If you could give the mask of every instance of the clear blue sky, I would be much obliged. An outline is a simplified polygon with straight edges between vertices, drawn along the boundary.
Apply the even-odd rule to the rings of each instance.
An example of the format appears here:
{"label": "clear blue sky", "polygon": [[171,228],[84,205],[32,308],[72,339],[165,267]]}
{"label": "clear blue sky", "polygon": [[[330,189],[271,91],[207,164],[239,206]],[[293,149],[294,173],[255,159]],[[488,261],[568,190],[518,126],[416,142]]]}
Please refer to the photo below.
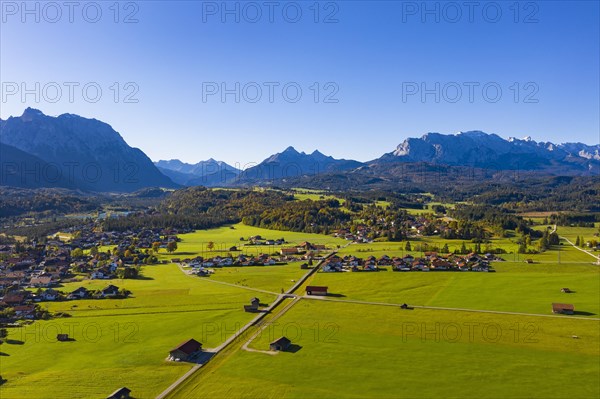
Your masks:
{"label": "clear blue sky", "polygon": [[[68,7],[58,10],[33,1],[27,4],[31,10],[38,4],[39,13],[27,14],[20,2],[2,2],[0,72],[3,86],[0,116],[20,115],[27,105],[54,116],[66,112],[99,119],[111,124],[130,145],[143,149],[153,160],[178,158],[191,163],[211,157],[232,163],[256,162],[291,145],[306,152],[318,149],[327,154],[366,161],[393,150],[404,138],[431,132],[451,133],[477,129],[507,137],[531,136],[538,141],[599,143],[600,139],[599,91],[600,17],[598,1],[555,1],[521,2],[517,13],[512,1],[491,3],[482,0],[472,13],[462,2],[427,2],[432,14],[423,13],[422,2],[367,2],[355,1],[321,2],[316,24],[314,2],[277,2],[272,15],[264,2],[227,2],[229,9],[239,8],[239,23],[235,14],[223,15],[222,2],[122,2],[117,16],[111,2],[100,2],[102,17],[96,18],[96,9],[83,1],[73,12],[71,24]],[[224,83],[231,89],[240,81],[240,103],[230,93],[222,103],[221,96],[206,94],[215,87],[209,82]],[[99,102],[93,103],[94,85],[84,98],[81,86],[94,81],[103,90]],[[35,82],[40,82],[39,103],[31,93],[21,100],[22,83],[35,92]],[[298,102],[292,103],[296,86],[291,85],[285,98],[281,88],[292,81],[303,90]],[[434,91],[439,81],[439,103],[432,92],[421,99],[421,84]],[[265,82],[277,82],[272,103]],[[125,96],[137,88],[136,103],[125,103]],[[256,86],[244,84],[255,82],[262,87],[262,97],[255,104]],[[70,100],[68,82],[78,83]],[[337,103],[324,102],[333,91]],[[256,4],[262,13],[257,23],[252,21],[256,16]],[[119,95],[115,104],[115,82],[119,82]],[[475,84],[470,102],[468,82]],[[503,96],[493,103],[498,86]],[[132,13],[137,22],[123,23]],[[298,9],[302,12],[298,22],[292,24]],[[314,81],[320,88],[316,103]],[[63,86],[60,97],[55,85]]]}

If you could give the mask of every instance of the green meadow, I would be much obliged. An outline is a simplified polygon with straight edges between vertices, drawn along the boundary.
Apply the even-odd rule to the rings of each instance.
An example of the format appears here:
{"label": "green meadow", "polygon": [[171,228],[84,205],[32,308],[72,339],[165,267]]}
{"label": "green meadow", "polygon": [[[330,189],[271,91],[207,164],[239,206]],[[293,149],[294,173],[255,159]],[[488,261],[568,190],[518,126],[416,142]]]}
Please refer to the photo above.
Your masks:
{"label": "green meadow", "polygon": [[[178,249],[172,254],[167,254],[164,249],[160,251],[161,259],[192,257],[199,255],[209,257],[231,253],[234,257],[239,254],[258,255],[262,253],[271,254],[277,253],[283,247],[291,247],[306,241],[318,244],[323,244],[330,248],[335,249],[339,245],[345,245],[347,241],[330,236],[286,231],[271,230],[248,226],[240,223],[235,225],[206,230],[201,230],[191,233],[179,235],[183,242],[178,243]],[[259,235],[264,239],[270,239],[274,240],[284,238],[288,243],[280,246],[272,245],[243,245],[248,243],[248,237]],[[207,248],[208,242],[213,242],[215,248],[211,251]],[[230,251],[229,248],[236,246],[239,251]]]}
{"label": "green meadow", "polygon": [[[250,298],[258,296],[262,303],[270,303],[277,297],[266,293],[257,293],[244,288],[249,287],[278,292],[283,288],[287,289],[306,272],[296,262],[287,265],[216,268],[216,274],[206,278],[186,275],[174,264],[143,266],[140,280],[84,280],[80,282],[63,284],[59,289],[68,292],[81,286],[95,290],[113,284],[132,292],[132,297],[125,299],[86,300],[40,303],[48,311],[68,313],[71,317],[37,321],[24,327],[9,329],[9,342],[0,345],[0,374],[7,382],[0,387],[1,398],[94,398],[106,396],[120,386],[127,386],[140,398],[154,397],[191,368],[191,364],[166,362],[168,351],[180,343],[192,337],[202,342],[205,348],[217,347],[256,315],[243,312],[243,305],[249,303]],[[239,238],[260,235],[268,239],[284,237],[291,243],[286,246],[308,241],[335,246],[344,241],[325,236],[260,229],[239,224],[233,229],[226,227],[182,235],[178,250],[169,255],[161,249],[159,259],[165,260],[175,257],[221,254],[217,251],[202,251],[208,241],[213,241],[216,248],[239,242]],[[244,250],[250,254],[275,251],[280,247],[260,247]],[[76,340],[69,342],[56,342],[57,333],[67,333]],[[212,282],[207,279],[226,282],[242,286],[238,288]]]}
{"label": "green meadow", "polygon": [[177,389],[170,397],[218,398],[295,398],[318,397],[354,398],[442,397],[449,398],[491,398],[514,397],[543,398],[591,398],[600,395],[598,376],[600,370],[598,321],[560,319],[526,316],[481,314],[421,309],[409,310],[388,307],[303,299],[252,342],[250,348],[268,351],[270,341],[282,335],[288,336],[294,342],[291,351],[273,355],[239,350],[225,360],[194,375]]}
{"label": "green meadow", "polygon": [[[238,288],[201,282],[199,278],[185,275],[174,264],[143,267],[143,280],[97,280],[66,284],[59,289],[70,291],[80,286],[95,289],[111,284],[133,291],[132,297],[127,299],[81,300],[41,304],[54,312],[67,312],[71,317],[35,322],[25,327],[9,329],[9,342],[0,346],[1,375],[9,381],[2,386],[2,398],[95,397],[106,395],[121,386],[127,386],[135,392],[137,397],[151,397],[157,394],[189,369],[191,365],[164,361],[169,350],[185,340],[194,337],[209,348],[218,346],[239,327],[248,322],[253,316],[242,311],[242,307],[253,296],[251,292]],[[57,333],[67,333],[76,340],[69,342],[56,342]],[[270,303],[275,297],[263,293],[261,300]]]}
{"label": "green meadow", "polygon": [[[379,272],[339,273],[316,273],[308,283],[327,286],[337,302],[302,299],[251,342],[250,349],[268,350],[269,342],[283,334],[292,338],[294,351],[272,355],[241,350],[241,337],[226,354],[220,354],[176,390],[170,397],[284,398],[325,397],[450,397],[497,398],[510,396],[540,398],[583,398],[599,396],[600,268],[592,264],[593,258],[565,243],[560,248],[560,265],[558,248],[536,255],[503,254],[507,262],[494,262],[495,273],[459,272],[392,272],[389,267]],[[98,398],[126,385],[137,398],[153,398],[191,368],[191,364],[166,362],[167,351],[188,338],[196,338],[207,348],[215,348],[255,316],[241,309],[255,295],[264,303],[274,302],[275,295],[250,290],[257,289],[277,293],[292,286],[305,272],[297,261],[284,265],[216,268],[210,277],[189,276],[172,263],[143,267],[140,280],[87,280],[58,287],[67,292],[81,286],[94,290],[112,284],[132,291],[131,298],[41,303],[51,312],[67,312],[71,317],[36,322],[21,328],[9,328],[9,342],[0,345],[0,373],[6,381],[0,389],[1,398]],[[379,242],[359,245],[329,236],[267,230],[239,224],[181,235],[177,250],[172,255],[160,250],[159,259],[223,255],[233,246],[250,255],[278,252],[280,246],[244,246],[248,237],[258,235],[268,239],[286,238],[289,246],[308,241],[362,257],[405,254],[404,243]],[[396,307],[352,303],[348,300],[526,313],[531,315],[498,314],[428,309],[402,310]],[[551,314],[551,302],[574,303],[578,318],[534,316]],[[494,245],[517,249],[510,239],[498,239]],[[589,236],[590,228],[583,234],[580,230],[564,231],[564,236]],[[57,333],[68,333],[75,341],[56,342]],[[421,241],[444,245],[444,240],[427,238]],[[455,239],[448,246],[458,248],[463,242]],[[559,292],[562,287],[573,289],[572,295]],[[523,260],[532,257],[536,263],[527,265]],[[212,252],[207,249],[208,241],[215,243]],[[410,241],[414,247],[421,240]]]}
{"label": "green meadow", "polygon": [[[328,286],[330,293],[344,295],[340,299],[346,299],[429,306],[544,314],[551,314],[551,303],[556,302],[572,303],[581,316],[600,317],[600,271],[599,266],[575,264],[532,264],[505,262],[494,262],[495,273],[434,271],[428,272],[393,272],[389,266],[378,272],[338,273],[329,273],[319,272],[312,280],[311,284]],[[569,295],[560,291],[564,286],[574,291]]]}
{"label": "green meadow", "polygon": [[282,289],[285,291],[293,286],[297,280],[301,278],[308,271],[300,269],[300,265],[304,262],[292,262],[285,265],[257,266],[231,267],[215,268],[215,273],[207,277],[201,278],[224,282],[241,286],[255,288],[273,292],[280,293]]}

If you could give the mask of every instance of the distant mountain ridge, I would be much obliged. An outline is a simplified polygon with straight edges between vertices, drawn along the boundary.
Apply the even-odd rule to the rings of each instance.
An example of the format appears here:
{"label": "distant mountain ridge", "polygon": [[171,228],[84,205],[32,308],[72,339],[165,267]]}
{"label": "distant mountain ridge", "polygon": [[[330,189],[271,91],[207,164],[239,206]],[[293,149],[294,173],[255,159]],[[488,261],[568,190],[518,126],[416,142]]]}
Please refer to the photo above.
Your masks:
{"label": "distant mountain ridge", "polygon": [[[130,147],[110,125],[95,119],[89,119],[70,114],[63,114],[57,117],[47,116],[37,109],[27,108],[20,117],[11,117],[6,120],[0,120],[0,143],[16,148],[23,152],[41,159],[44,163],[35,166],[40,170],[20,176],[25,180],[29,177],[30,182],[23,184],[27,187],[33,180],[37,180],[37,186],[46,188],[49,184],[58,184],[60,180],[66,180],[68,185],[90,191],[105,191],[130,192],[146,187],[152,186],[174,188],[178,186],[156,168],[148,157],[139,149]],[[58,174],[61,179],[54,179]],[[51,179],[49,173],[53,174]]]}
{"label": "distant mountain ridge", "polygon": [[580,143],[572,143],[556,144],[548,142],[537,142],[528,137],[522,139],[510,138],[506,140],[495,134],[489,134],[479,131],[470,131],[449,135],[437,133],[428,133],[419,138],[407,138],[392,152],[369,163],[374,164],[389,162],[425,162],[433,164],[455,166],[466,166],[497,170],[534,170],[545,171],[552,174],[579,174],[590,175],[597,174],[600,169],[600,145],[591,146]]}
{"label": "distant mountain ridge", "polygon": [[309,154],[302,152],[298,152],[294,147],[290,146],[282,152],[272,155],[264,160],[259,165],[243,170],[236,182],[238,184],[257,184],[263,182],[269,182],[283,179],[300,177],[305,176],[314,176],[325,173],[346,171],[358,168],[364,164],[355,160],[337,159],[323,154],[317,150]]}
{"label": "distant mountain ridge", "polygon": [[240,170],[222,161],[217,161],[211,158],[208,160],[199,162],[195,164],[185,163],[176,159],[168,160],[161,160],[154,163],[161,172],[172,179],[175,182],[182,185],[191,186],[201,185],[212,186],[234,179],[239,175]]}
{"label": "distant mountain ridge", "polygon": [[404,168],[403,164],[425,164],[464,171],[468,168],[475,168],[492,172],[516,170],[556,176],[598,176],[600,172],[600,144],[536,142],[529,137],[505,139],[497,135],[478,131],[460,132],[456,134],[428,133],[418,138],[407,138],[392,151],[374,160],[364,163],[355,160],[335,159],[316,150],[311,153],[300,152],[291,146],[280,152],[269,156],[256,165],[241,171],[225,162],[209,159],[192,165],[176,159],[153,162],[139,149],[130,147],[111,126],[103,122],[70,114],[63,114],[57,117],[46,116],[39,110],[28,107],[21,116],[0,120],[0,161],[2,168],[0,185],[34,188],[39,187],[58,187],[103,192],[130,192],[149,187],[175,188],[181,186],[239,186],[283,184],[294,182],[371,182],[381,184],[398,181],[402,174],[415,168]]}

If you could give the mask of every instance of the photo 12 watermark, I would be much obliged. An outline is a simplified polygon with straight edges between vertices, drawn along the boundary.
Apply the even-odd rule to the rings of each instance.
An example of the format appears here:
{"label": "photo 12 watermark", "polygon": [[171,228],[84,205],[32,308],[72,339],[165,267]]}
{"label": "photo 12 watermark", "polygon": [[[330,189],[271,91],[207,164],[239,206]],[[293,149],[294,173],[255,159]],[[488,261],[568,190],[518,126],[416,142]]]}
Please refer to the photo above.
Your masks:
{"label": "photo 12 watermark", "polygon": [[515,323],[508,326],[504,326],[498,323],[489,323],[467,322],[458,323],[454,322],[445,323],[439,322],[401,322],[401,339],[404,343],[410,340],[419,340],[422,342],[444,342],[448,343],[463,342],[474,343],[478,342],[493,343],[497,343],[503,340],[507,342],[527,344],[533,344],[539,342],[537,336],[540,330],[538,326],[534,323]]}
{"label": "photo 12 watermark", "polygon": [[109,165],[103,165],[97,162],[82,162],[66,160],[60,163],[55,162],[25,161],[14,161],[0,160],[0,183],[13,182],[25,187],[32,186],[45,186],[57,185],[62,187],[83,184],[92,188],[97,183],[128,184],[139,184],[139,165],[134,162],[119,162]]}
{"label": "photo 12 watermark", "polygon": [[461,23],[481,23],[494,24],[507,21],[517,24],[534,24],[539,23],[539,15],[540,7],[538,2],[530,1],[486,1],[482,2],[478,1],[401,1],[401,22],[405,24],[410,23],[444,23],[448,24]]}
{"label": "photo 12 watermark", "polygon": [[201,23],[223,23],[247,24],[266,23],[273,24],[278,23],[295,24],[306,21],[318,24],[334,24],[339,23],[340,3],[335,1],[213,1],[201,1]]}
{"label": "photo 12 watermark", "polygon": [[257,324],[258,330],[247,330],[240,332],[242,327],[241,323],[212,322],[202,323],[201,330],[201,338],[202,342],[215,340],[224,341],[233,335],[239,338],[255,342],[263,337],[270,342],[282,337],[286,337],[293,342],[303,339],[306,341],[325,343],[339,343],[339,337],[340,327],[337,323],[329,322],[315,322],[309,326],[302,325],[295,322],[289,322],[281,323],[276,322],[260,322]]}
{"label": "photo 12 watermark", "polygon": [[61,322],[50,321],[48,322],[37,322],[27,327],[20,328],[20,333],[19,337],[22,342],[35,343],[45,342],[50,343],[63,341],[88,342],[95,343],[104,340],[110,340],[117,344],[130,344],[139,342],[139,325],[134,322],[116,322],[109,325],[102,325],[96,322],[61,321]]}
{"label": "photo 12 watermark", "polygon": [[48,24],[66,23],[73,24],[78,23],[97,24],[105,21],[116,24],[135,24],[139,23],[140,2],[130,1],[47,1],[0,1],[1,20],[2,24],[16,23],[29,24],[27,23]]}
{"label": "photo 12 watermark", "polygon": [[126,104],[136,104],[140,102],[139,98],[140,86],[135,82],[112,82],[108,85],[93,81],[84,82],[68,81],[59,82],[55,81],[47,82],[39,82],[41,81],[29,82],[3,81],[0,85],[0,95],[1,103],[18,102],[25,104],[36,103],[34,104],[46,103],[53,104],[61,102],[66,102],[71,104],[81,102],[92,104],[98,103],[104,99],[115,103]]}
{"label": "photo 12 watermark", "polygon": [[282,82],[278,81],[255,82],[217,82],[213,81],[209,82],[204,81],[201,86],[202,88],[201,95],[202,103],[249,103],[253,104],[258,103],[284,103],[293,104],[301,102],[311,102],[319,104],[336,104],[340,102],[339,96],[340,86],[335,82],[313,82],[309,84],[305,84],[293,81]]}
{"label": "photo 12 watermark", "polygon": [[531,104],[536,104],[540,101],[538,95],[540,91],[539,85],[535,82],[513,82],[507,84],[491,81],[484,82],[470,81],[459,82],[455,81],[443,82],[418,82],[414,81],[408,82],[402,82],[401,95],[402,103],[416,102],[427,103],[497,103],[504,100],[516,103]]}

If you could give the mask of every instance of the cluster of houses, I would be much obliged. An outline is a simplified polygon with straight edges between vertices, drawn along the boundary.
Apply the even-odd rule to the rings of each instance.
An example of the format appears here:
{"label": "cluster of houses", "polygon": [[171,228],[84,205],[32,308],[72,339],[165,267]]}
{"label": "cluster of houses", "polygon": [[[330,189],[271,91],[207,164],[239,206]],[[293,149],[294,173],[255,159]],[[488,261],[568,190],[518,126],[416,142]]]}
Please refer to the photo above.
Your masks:
{"label": "cluster of houses", "polygon": [[213,272],[213,271],[206,268],[218,268],[232,266],[269,266],[283,263],[282,259],[278,259],[266,254],[262,254],[254,256],[249,256],[240,254],[236,257],[228,256],[217,256],[206,258],[199,256],[191,259],[187,258],[185,259],[175,258],[171,259],[172,262],[182,264],[180,265],[191,267],[194,273],[200,275],[207,275]]}
{"label": "cluster of houses", "polygon": [[12,309],[15,313],[11,320],[0,320],[0,323],[8,323],[22,319],[37,319],[40,313],[36,303],[50,301],[55,301],[85,299],[94,299],[117,298],[126,296],[130,293],[120,290],[116,285],[110,285],[100,290],[94,291],[81,287],[69,292],[65,292],[53,289],[54,288],[40,289],[36,293],[26,290],[22,290],[10,291],[0,298],[0,310]]}
{"label": "cluster of houses", "polygon": [[373,220],[373,225],[359,224],[351,228],[343,228],[336,231],[333,235],[338,238],[340,238],[357,243],[369,243],[373,241],[373,237],[379,237],[383,235],[385,231],[399,229],[406,232],[409,237],[418,237],[432,233],[437,235],[448,228],[445,224],[436,224],[424,216],[406,215],[406,220],[403,220],[401,225],[394,225],[394,222],[389,222],[382,218]]}
{"label": "cluster of houses", "polygon": [[314,256],[314,254],[322,251],[326,251],[327,249],[326,245],[320,244],[315,244],[305,241],[294,247],[287,247],[281,248],[279,252],[281,256],[292,256],[301,255]]}
{"label": "cluster of houses", "polygon": [[341,257],[337,255],[328,258],[323,264],[321,270],[322,272],[369,271],[377,271],[383,266],[390,267],[395,271],[464,271],[487,272],[493,271],[490,265],[490,261],[499,260],[496,256],[492,254],[481,255],[473,253],[466,255],[458,255],[454,254],[440,255],[434,252],[427,252],[421,257],[415,257],[410,254],[400,257],[392,257],[385,255],[378,258],[374,256],[370,256],[364,259],[351,255]]}
{"label": "cluster of houses", "polygon": [[351,241],[357,243],[369,243],[373,241],[370,237],[373,230],[367,226],[363,225],[358,225],[354,233],[349,230],[350,229],[345,228],[337,230],[334,234],[334,237],[338,238],[342,238],[348,241]]}
{"label": "cluster of houses", "polygon": [[248,238],[248,243],[244,244],[247,245],[257,245],[276,246],[274,245],[280,246],[286,244],[286,242],[284,238],[276,239],[277,240],[263,238],[262,236],[258,235],[254,236],[252,236]]}
{"label": "cluster of houses", "polygon": [[70,252],[70,248],[64,247],[60,241],[51,241],[46,244],[35,244],[25,252],[17,253],[14,245],[4,245],[0,247],[0,255],[2,255],[0,262],[0,290],[12,288],[38,288],[50,287],[56,284],[69,275],[71,261]]}

